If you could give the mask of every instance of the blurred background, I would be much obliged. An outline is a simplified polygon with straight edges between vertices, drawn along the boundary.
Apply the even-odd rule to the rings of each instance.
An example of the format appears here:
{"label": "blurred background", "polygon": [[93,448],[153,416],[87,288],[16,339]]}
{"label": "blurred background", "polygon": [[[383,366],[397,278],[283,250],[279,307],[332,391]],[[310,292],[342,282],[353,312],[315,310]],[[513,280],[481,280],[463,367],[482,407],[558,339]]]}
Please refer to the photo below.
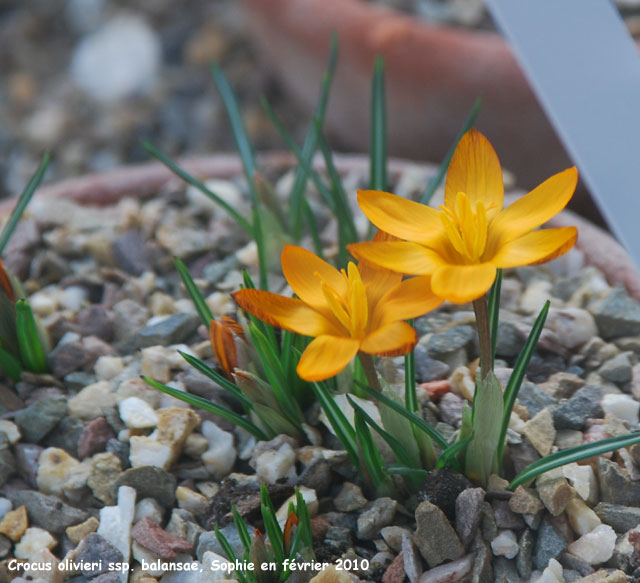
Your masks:
{"label": "blurred background", "polygon": [[266,95],[294,135],[300,135],[304,117],[299,106],[286,100],[259,63],[237,1],[231,0],[39,0],[1,0],[0,13],[0,197],[20,193],[47,149],[54,155],[46,180],[69,178],[84,173],[110,169],[121,164],[147,161],[151,158],[139,145],[146,138],[172,156],[234,150],[233,139],[209,69],[211,62],[220,62],[241,104],[248,130],[258,149],[282,148],[282,143],[262,109],[258,97]]}
{"label": "blurred background", "polygon": [[[384,54],[386,64],[390,155],[440,163],[478,95],[484,100],[476,125],[494,144],[504,166],[515,174],[518,185],[528,189],[571,164],[504,42],[494,30],[481,0],[223,0],[4,0],[0,1],[0,198],[20,192],[46,150],[54,154],[48,181],[150,160],[140,144],[144,138],[171,156],[234,151],[233,138],[209,70],[211,62],[220,63],[240,103],[247,129],[257,150],[283,149],[284,145],[262,108],[259,97],[265,95],[299,144],[308,125],[325,69],[331,30],[340,35],[340,57],[325,126],[332,146],[339,151],[367,151],[368,143],[370,75],[376,53]],[[638,31],[638,0],[617,1],[631,31]],[[600,223],[598,214],[584,189],[574,203],[582,213]]]}

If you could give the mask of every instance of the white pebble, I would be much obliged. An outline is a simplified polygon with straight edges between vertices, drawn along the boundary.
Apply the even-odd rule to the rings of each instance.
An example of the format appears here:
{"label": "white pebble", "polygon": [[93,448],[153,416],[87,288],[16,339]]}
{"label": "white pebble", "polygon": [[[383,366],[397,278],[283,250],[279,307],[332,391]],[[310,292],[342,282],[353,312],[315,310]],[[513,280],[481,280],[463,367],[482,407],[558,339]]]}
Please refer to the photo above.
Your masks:
{"label": "white pebble", "polygon": [[598,335],[598,331],[594,318],[588,311],[577,308],[569,308],[557,309],[553,308],[549,310],[546,326],[553,331],[561,345],[569,349],[575,348],[584,344],[592,338]]}
{"label": "white pebble", "polygon": [[582,499],[591,503],[597,502],[598,492],[598,484],[596,476],[592,466],[588,465],[580,465],[576,463],[571,463],[562,467],[562,474],[571,484]]}
{"label": "white pebble", "polygon": [[232,469],[236,459],[237,454],[233,442],[233,435],[219,428],[216,424],[206,419],[202,424],[201,429],[202,433],[209,443],[209,449],[202,454],[201,459],[212,477],[216,479],[220,479],[226,476]]}
{"label": "white pebble", "polygon": [[[299,489],[301,495],[307,506],[310,516],[312,517],[318,512],[319,506],[318,498],[315,490],[304,486],[300,486]],[[286,522],[288,515],[289,504],[292,502],[297,506],[296,496],[292,494],[280,507],[276,513],[276,517],[280,525],[283,526]]]}
{"label": "white pebble", "polygon": [[130,397],[121,401],[118,406],[120,417],[127,427],[138,429],[156,427],[158,420],[157,414],[147,402],[137,397]]}
{"label": "white pebble", "polygon": [[[135,513],[136,490],[128,486],[120,486],[118,490],[118,502],[117,506],[113,506],[105,507],[100,510],[100,522],[97,533],[104,538],[123,554],[123,562],[129,563],[131,552],[131,528]],[[118,573],[120,578],[121,583],[126,583],[128,579],[128,573],[122,570]]]}
{"label": "white pebble", "polygon": [[602,524],[600,519],[596,513],[583,502],[580,498],[576,497],[568,502],[566,510],[569,522],[574,532],[581,536],[590,532]]}
{"label": "white pebble", "polygon": [[255,241],[252,241],[246,245],[235,253],[236,257],[241,264],[247,266],[256,266],[258,262],[258,256],[257,245]]}
{"label": "white pebble", "polygon": [[552,558],[549,562],[547,567],[539,578],[535,580],[535,583],[564,583],[563,569],[560,563],[556,560]]}
{"label": "white pebble", "polygon": [[196,515],[204,514],[207,510],[209,505],[206,497],[190,488],[183,486],[179,486],[176,490],[176,498],[179,508],[186,510]]}
{"label": "white pebble", "polygon": [[640,402],[627,395],[621,394],[606,394],[602,400],[601,405],[605,413],[611,413],[621,420],[633,424],[638,423],[639,417]]}
{"label": "white pebble", "polygon": [[60,295],[60,304],[65,308],[77,312],[87,300],[88,296],[88,292],[85,288],[77,286],[68,286]]}
{"label": "white pebble", "polygon": [[289,479],[295,477],[295,465],[296,456],[294,450],[288,443],[284,443],[276,450],[269,450],[262,453],[256,458],[255,462],[256,476],[262,481],[268,484],[274,484],[280,479],[284,478]]}
{"label": "white pebble", "polygon": [[94,371],[98,379],[103,380],[110,380],[119,375],[124,369],[124,363],[122,357],[112,356],[100,356],[97,360],[94,366]]}
{"label": "white pebble", "polygon": [[147,436],[131,436],[129,439],[130,448],[129,459],[132,467],[152,466],[159,467],[165,470],[169,469],[173,460],[173,448],[171,444],[163,443],[159,442],[152,438]]}
{"label": "white pebble", "polygon": [[503,530],[491,542],[492,553],[497,556],[504,556],[508,559],[512,559],[517,555],[519,548],[516,536],[514,532],[510,530]]}
{"label": "white pebble", "polygon": [[165,348],[161,346],[152,346],[142,349],[141,370],[141,374],[162,383],[167,383],[171,378],[171,369],[170,364],[166,357]]}
{"label": "white pebble", "polygon": [[0,432],[4,432],[6,434],[7,438],[12,445],[16,443],[21,439],[21,434],[16,424],[9,420],[4,419],[0,419]]}
{"label": "white pebble", "polygon": [[120,16],[112,20],[92,34],[85,37],[76,48],[72,56],[71,73],[74,82],[93,97],[102,101],[114,101],[148,91],[155,81],[161,62],[161,48],[159,39],[153,29],[141,19],[135,16]]}
{"label": "white pebble", "polygon": [[135,506],[134,523],[146,516],[150,518],[159,524],[162,523],[163,517],[163,509],[157,501],[153,498],[144,498],[138,502]]}
{"label": "white pebble", "polygon": [[0,520],[2,520],[7,513],[12,510],[12,505],[11,501],[6,498],[0,498]]}
{"label": "white pebble", "polygon": [[52,549],[56,546],[57,542],[55,538],[47,531],[36,527],[31,527],[26,530],[24,535],[16,545],[14,553],[15,558],[31,560],[29,559],[44,548]]}
{"label": "white pebble", "polygon": [[609,560],[612,556],[614,551],[616,540],[616,534],[612,527],[608,525],[600,525],[592,531],[582,536],[568,546],[568,551],[572,554],[590,564],[595,565],[603,563]]}

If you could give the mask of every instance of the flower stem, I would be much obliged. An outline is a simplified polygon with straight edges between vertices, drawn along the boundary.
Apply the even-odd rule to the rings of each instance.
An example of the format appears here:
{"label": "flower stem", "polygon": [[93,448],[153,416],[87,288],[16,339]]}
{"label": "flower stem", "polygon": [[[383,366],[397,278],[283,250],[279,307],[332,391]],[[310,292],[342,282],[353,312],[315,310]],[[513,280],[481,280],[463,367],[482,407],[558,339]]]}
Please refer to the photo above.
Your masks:
{"label": "flower stem", "polygon": [[368,354],[361,351],[358,354],[364,372],[368,383],[371,388],[379,392],[383,391],[382,390],[375,368],[372,356]]}
{"label": "flower stem", "polygon": [[486,294],[481,297],[473,301],[473,305],[476,318],[477,330],[479,340],[480,352],[480,361],[481,379],[485,379],[493,369],[492,347],[487,297]]}

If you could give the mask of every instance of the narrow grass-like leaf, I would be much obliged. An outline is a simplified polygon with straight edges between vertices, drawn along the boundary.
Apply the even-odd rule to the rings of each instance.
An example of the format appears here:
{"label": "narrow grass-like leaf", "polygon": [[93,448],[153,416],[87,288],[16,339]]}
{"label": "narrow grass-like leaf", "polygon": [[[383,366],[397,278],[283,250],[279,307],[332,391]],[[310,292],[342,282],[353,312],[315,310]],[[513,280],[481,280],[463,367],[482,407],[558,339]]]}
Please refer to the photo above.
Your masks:
{"label": "narrow grass-like leaf", "polygon": [[339,440],[355,466],[359,467],[360,460],[359,459],[355,431],[344,414],[340,409],[324,385],[315,381],[311,386],[316,396]]}
{"label": "narrow grass-like leaf", "polygon": [[472,433],[450,445],[444,450],[438,459],[436,464],[436,468],[451,467],[455,468],[458,464],[456,458],[470,442],[473,436],[473,431]]}
{"label": "narrow grass-like leaf", "polygon": [[[342,184],[341,178],[335,166],[331,152],[321,132],[317,118],[314,123],[316,123],[318,144],[322,153],[330,179],[331,185],[331,194],[334,201],[335,211],[335,215],[338,222],[339,240],[339,247],[342,254],[348,256],[345,246],[358,241],[357,232],[348,200]],[[346,266],[345,256],[342,256],[342,261]]]}
{"label": "narrow grass-like leaf", "polygon": [[265,527],[265,530],[268,537],[277,562],[281,565],[284,561],[283,542],[283,535],[280,526],[276,517],[276,511],[270,498],[266,487],[263,483],[261,487],[261,511]]}
{"label": "narrow grass-like leaf", "polygon": [[141,377],[149,385],[162,392],[189,404],[197,408],[216,414],[241,427],[261,441],[267,441],[269,438],[261,429],[241,415],[234,412],[229,409],[212,402],[199,396],[183,392],[158,382],[146,376]]}
{"label": "narrow grass-like leaf", "polygon": [[232,512],[234,523],[240,539],[246,551],[250,551],[251,543],[251,538],[248,531],[246,524],[241,516],[238,511],[234,504],[232,507]]}
{"label": "narrow grass-like leaf", "polygon": [[143,141],[142,144],[145,150],[165,165],[170,170],[188,184],[194,187],[211,199],[228,213],[235,221],[250,237],[254,238],[254,230],[250,223],[235,209],[201,182],[181,168],[172,160],[157,149],[147,141]]}
{"label": "narrow grass-like leaf", "polygon": [[382,56],[378,55],[375,61],[372,81],[371,104],[370,171],[370,189],[386,191],[388,187],[387,176],[387,152],[385,82],[384,75],[384,64]]}
{"label": "narrow grass-like leaf", "polygon": [[312,537],[310,512],[302,494],[298,488],[296,488],[296,513],[299,520],[299,524],[298,528],[301,533],[302,542],[307,548],[311,549],[313,544]]}
{"label": "narrow grass-like leaf", "polygon": [[[289,223],[292,227],[292,234],[295,241],[301,238],[302,215],[301,211],[302,205],[301,201],[305,194],[308,174],[307,168],[311,165],[317,142],[317,130],[313,121],[307,132],[302,150],[302,159],[306,162],[297,168],[289,200]],[[334,33],[331,38],[331,43],[327,69],[322,82],[320,93],[314,116],[319,120],[321,125],[324,121],[330,89],[337,63],[338,49],[338,39]]]}
{"label": "narrow grass-like leaf", "polygon": [[347,399],[351,405],[365,420],[385,441],[389,445],[400,464],[410,467],[416,467],[415,461],[407,452],[407,451],[400,441],[391,434],[377,424],[374,419],[347,394]]}
{"label": "narrow grass-like leaf", "polygon": [[495,360],[495,355],[497,342],[499,319],[499,306],[501,291],[501,286],[503,273],[501,269],[497,269],[496,279],[490,291],[488,301],[488,311],[490,326],[490,331],[492,347],[492,371],[493,369],[493,363]]}
{"label": "narrow grass-like leaf", "polygon": [[247,411],[251,409],[252,405],[251,401],[247,399],[237,387],[237,386],[197,357],[178,350],[179,354],[192,366],[197,370],[212,380],[230,393],[241,402]]}
{"label": "narrow grass-like leaf", "polygon": [[371,483],[377,492],[385,479],[385,474],[381,457],[373,441],[373,439],[364,417],[357,408],[354,413],[354,427],[361,457],[361,465],[371,481]]}
{"label": "narrow grass-like leaf", "polygon": [[501,463],[503,455],[507,431],[509,425],[511,413],[531,358],[534,353],[541,333],[543,329],[551,302],[547,301],[544,305],[535,321],[528,338],[517,359],[503,395],[504,406],[499,445],[498,456],[499,463]]}
{"label": "narrow grass-like leaf", "polygon": [[25,368],[33,372],[40,373],[46,372],[47,368],[47,364],[45,352],[39,337],[36,323],[31,309],[25,300],[18,300],[15,305],[16,313],[16,328],[21,358]]}
{"label": "narrow grass-like leaf", "polygon": [[392,464],[387,466],[387,470],[390,474],[394,474],[401,475],[407,477],[416,483],[420,483],[424,481],[429,471],[423,469],[415,468],[408,467],[396,464]]}
{"label": "narrow grass-like leaf", "polygon": [[[235,563],[238,559],[230,544],[228,540],[225,536],[219,529],[217,523],[214,527],[214,533],[226,556],[229,561]],[[246,578],[242,570],[234,570],[234,576],[238,578],[241,583],[248,583]]]}
{"label": "narrow grass-like leaf", "polygon": [[[262,98],[262,102],[264,109],[290,150],[296,158],[299,168],[303,169],[306,177],[310,178],[327,206],[335,215],[336,210],[334,201],[329,190],[322,180],[319,174],[311,165],[312,157],[308,159],[298,147],[279,119],[266,99]],[[314,151],[317,140],[317,136],[314,136]],[[306,179],[302,186],[306,185]],[[301,200],[306,200],[303,196]],[[313,125],[314,130],[315,132],[315,125]]]}
{"label": "narrow grass-like leaf", "polygon": [[254,152],[247,134],[238,104],[232,89],[227,79],[219,65],[214,64],[211,69],[214,80],[221,97],[226,110],[238,151],[242,161],[247,180],[253,184],[254,176],[257,169]]}
{"label": "narrow grass-like leaf", "polygon": [[305,198],[302,203],[303,207],[303,212],[307,227],[313,243],[315,253],[320,259],[325,259],[322,242],[318,230],[314,213],[307,199]]}
{"label": "narrow grass-like leaf", "polygon": [[252,223],[253,237],[257,245],[260,281],[260,289],[268,289],[264,236],[260,214],[260,204],[254,178],[257,170],[255,157],[240,111],[236,98],[221,68],[217,65],[212,65],[212,74],[226,110],[240,157],[243,164],[244,171],[252,200]]}
{"label": "narrow grass-like leaf", "polygon": [[427,188],[419,201],[423,204],[429,204],[432,197],[444,178],[454,152],[461,138],[472,126],[480,110],[482,103],[482,98],[478,97],[475,101],[471,111],[464,123],[449,151],[440,166],[437,175],[429,181]]}
{"label": "narrow grass-like leaf", "polygon": [[598,455],[633,445],[640,442],[640,432],[636,432],[629,434],[605,439],[590,443],[572,447],[555,453],[545,457],[529,465],[512,480],[508,487],[509,490],[515,490],[519,485],[527,483],[541,474],[558,467]]}
{"label": "narrow grass-like leaf", "polygon": [[420,429],[432,439],[444,450],[449,445],[446,439],[440,433],[421,418],[407,410],[404,406],[398,403],[381,393],[372,389],[366,385],[362,385],[368,394],[375,399],[380,401],[406,418],[415,426]]}
{"label": "narrow grass-like leaf", "polygon": [[208,330],[211,321],[215,317],[206,303],[205,299],[192,278],[187,267],[178,257],[174,257],[174,264],[180,276],[202,322]]}
{"label": "narrow grass-like leaf", "polygon": [[46,152],[38,169],[29,181],[24,191],[20,195],[7,223],[2,231],[0,235],[0,256],[4,252],[5,248],[11,237],[18,223],[37,188],[41,182],[47,170],[50,160],[50,155]]}
{"label": "narrow grass-like leaf", "polygon": [[15,356],[5,350],[0,348],[0,369],[10,378],[16,382],[20,380],[23,370],[21,364]]}
{"label": "narrow grass-like leaf", "polygon": [[[414,350],[412,350],[404,356],[405,368],[405,406],[410,412],[415,413],[418,411],[418,403],[416,387],[416,379],[415,356]],[[413,328],[414,320],[407,321]]]}

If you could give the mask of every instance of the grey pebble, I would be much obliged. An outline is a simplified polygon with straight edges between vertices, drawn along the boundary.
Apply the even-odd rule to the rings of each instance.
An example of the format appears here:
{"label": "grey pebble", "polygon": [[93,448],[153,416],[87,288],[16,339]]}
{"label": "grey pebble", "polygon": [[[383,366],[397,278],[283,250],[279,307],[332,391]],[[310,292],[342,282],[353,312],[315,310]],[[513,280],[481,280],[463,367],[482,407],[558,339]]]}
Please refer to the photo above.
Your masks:
{"label": "grey pebble", "polygon": [[124,485],[129,486],[135,489],[139,499],[146,498],[155,498],[160,505],[166,507],[172,507],[175,499],[175,492],[177,484],[176,477],[172,474],[154,466],[140,466],[142,467],[131,468],[123,472],[118,479],[116,485],[119,487]]}
{"label": "grey pebble", "polygon": [[421,502],[416,509],[415,515],[417,528],[414,534],[413,541],[430,568],[436,567],[445,561],[458,559],[464,555],[464,547],[455,531],[440,508],[429,502]]}
{"label": "grey pebble", "polygon": [[90,533],[80,542],[75,559],[76,562],[83,563],[82,575],[92,577],[106,573],[113,569],[114,564],[123,562],[123,558],[122,553],[104,538],[96,533]]}
{"label": "grey pebble", "polygon": [[600,335],[603,339],[608,340],[625,336],[635,336],[640,335],[640,304],[629,296],[624,288],[616,286],[612,289],[592,310]]}
{"label": "grey pebble", "polygon": [[144,328],[137,333],[137,345],[142,348],[151,346],[160,345],[166,346],[172,344],[180,343],[185,341],[196,331],[199,324],[199,318],[193,314],[179,313],[170,316],[160,322]]}
{"label": "grey pebble", "polygon": [[542,570],[546,568],[551,558],[557,559],[561,555],[568,545],[567,541],[561,533],[557,531],[548,518],[542,520],[539,528],[534,551],[534,563],[536,568]]}
{"label": "grey pebble", "polygon": [[60,421],[66,414],[67,410],[66,397],[56,396],[41,399],[16,413],[14,420],[22,435],[23,441],[33,443],[39,443]]}
{"label": "grey pebble", "polygon": [[587,418],[602,416],[602,409],[600,403],[602,396],[602,390],[598,387],[594,385],[587,385],[579,390],[569,399],[557,407],[553,413],[554,420],[554,424],[557,429],[573,429],[578,430],[582,428]]}
{"label": "grey pebble", "polygon": [[21,490],[6,494],[16,508],[23,505],[26,507],[31,526],[37,526],[54,534],[61,534],[67,527],[83,522],[89,518],[87,512],[63,503],[59,498],[51,495],[46,495],[34,490]]}
{"label": "grey pebble", "polygon": [[366,540],[370,540],[378,537],[380,531],[383,527],[387,526],[393,521],[398,503],[390,498],[382,497],[368,504],[360,515],[357,520],[357,535],[359,539]]}
{"label": "grey pebble", "polygon": [[594,510],[603,523],[611,526],[617,533],[623,533],[633,529],[640,525],[640,508],[633,506],[628,506],[604,502],[600,502],[595,506]]}

